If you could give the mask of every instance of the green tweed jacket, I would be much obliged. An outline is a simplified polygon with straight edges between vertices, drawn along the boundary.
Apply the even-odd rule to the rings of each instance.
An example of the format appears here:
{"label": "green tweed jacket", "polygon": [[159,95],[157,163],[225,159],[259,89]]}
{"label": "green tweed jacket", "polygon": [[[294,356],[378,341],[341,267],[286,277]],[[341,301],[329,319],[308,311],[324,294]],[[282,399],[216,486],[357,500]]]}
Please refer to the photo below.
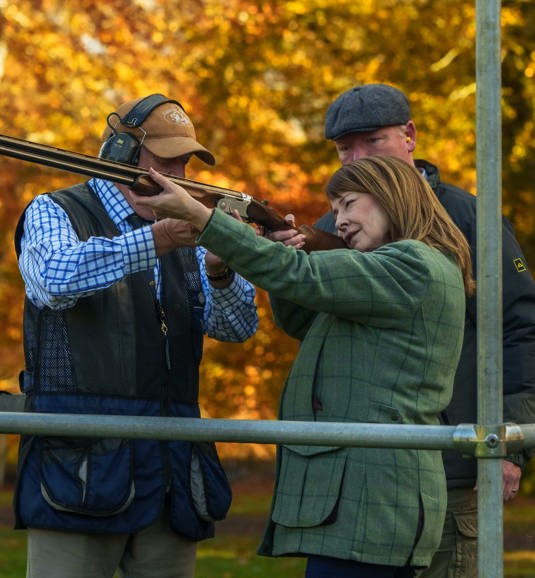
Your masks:
{"label": "green tweed jacket", "polygon": [[[282,396],[280,418],[287,420],[413,424],[438,424],[437,415],[449,402],[463,335],[465,302],[462,274],[452,259],[421,242],[410,240],[388,244],[368,253],[345,249],[315,252],[309,255],[256,236],[251,228],[216,212],[200,236],[198,242],[223,258],[229,266],[271,294],[278,322],[286,332],[302,340],[301,348],[288,376]],[[446,502],[446,487],[440,451],[298,446],[286,445],[278,449],[276,486],[269,521],[259,553],[272,556],[317,554],[378,564],[427,566],[440,541]]]}

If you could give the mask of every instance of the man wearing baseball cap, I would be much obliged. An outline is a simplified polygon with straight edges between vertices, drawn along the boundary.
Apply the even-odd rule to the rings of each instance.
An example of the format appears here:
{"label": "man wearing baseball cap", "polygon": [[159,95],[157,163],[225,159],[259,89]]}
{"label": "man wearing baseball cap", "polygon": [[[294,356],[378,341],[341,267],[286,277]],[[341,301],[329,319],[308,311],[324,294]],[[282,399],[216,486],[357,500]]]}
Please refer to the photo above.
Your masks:
{"label": "man wearing baseball cap", "polygon": [[[114,136],[125,133],[133,137],[133,146],[139,143],[157,157],[166,159],[186,156],[194,154],[207,164],[214,165],[216,161],[212,153],[197,141],[194,127],[190,119],[178,101],[167,98],[163,95],[155,94],[144,98],[124,103],[114,112],[108,115],[107,124],[103,134],[104,145],[100,155],[115,161],[118,153],[111,150],[114,144]],[[133,164],[126,159],[121,162]]]}
{"label": "man wearing baseball cap", "polygon": [[[406,95],[393,86],[382,84],[366,84],[351,88],[337,97],[327,110],[325,121],[325,136],[335,144],[340,162],[346,164],[363,157],[378,155],[399,157],[420,170],[453,220],[467,238],[476,256],[476,198],[462,189],[442,182],[437,167],[430,163],[413,157],[416,146],[416,129]],[[535,285],[509,221],[503,219],[503,308],[504,422],[535,423],[535,415],[532,409],[535,405]],[[477,578],[477,459],[468,459],[453,451],[445,451],[443,455],[448,487],[448,505],[442,541],[430,567],[419,574],[418,578],[448,578],[453,575],[465,578]],[[477,394],[476,297],[467,300],[465,333],[461,358],[456,375],[452,401],[442,416],[442,424],[477,423]],[[503,500],[511,500],[517,495],[523,466],[530,454],[524,452],[508,456],[503,462]],[[271,234],[272,238],[299,247],[302,240],[295,230]],[[329,232],[336,232],[335,221],[332,213],[327,213],[315,225]],[[276,310],[276,300],[271,303]]]}
{"label": "man wearing baseball cap", "polygon": [[[204,333],[223,341],[241,342],[254,334],[258,322],[252,286],[225,266],[217,257],[194,245],[195,231],[182,221],[166,219],[154,223],[152,212],[135,208],[129,188],[97,177],[68,188],[37,196],[23,214],[17,227],[16,246],[26,290],[24,325],[25,366],[20,385],[26,395],[28,411],[80,414],[198,418],[199,367]],[[230,505],[231,491],[212,444],[178,441],[28,436],[22,439],[15,504],[17,528],[28,528],[28,576],[58,578],[112,578],[118,568],[124,577],[193,578],[197,541],[213,536],[214,521],[224,518]],[[150,168],[182,178],[191,154],[211,165],[216,162],[211,152],[197,141],[194,126],[179,102],[158,93],[123,104],[108,116],[100,156],[111,161]]]}

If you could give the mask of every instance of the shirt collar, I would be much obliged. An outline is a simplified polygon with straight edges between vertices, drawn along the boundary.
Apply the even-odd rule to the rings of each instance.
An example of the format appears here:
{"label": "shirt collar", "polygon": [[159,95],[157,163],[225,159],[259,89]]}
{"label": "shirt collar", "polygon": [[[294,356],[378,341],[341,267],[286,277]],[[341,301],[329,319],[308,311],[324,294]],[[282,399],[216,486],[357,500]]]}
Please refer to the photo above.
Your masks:
{"label": "shirt collar", "polygon": [[115,184],[110,181],[97,178],[91,178],[88,183],[100,199],[106,211],[114,223],[118,225],[126,220],[134,211],[122,193]]}

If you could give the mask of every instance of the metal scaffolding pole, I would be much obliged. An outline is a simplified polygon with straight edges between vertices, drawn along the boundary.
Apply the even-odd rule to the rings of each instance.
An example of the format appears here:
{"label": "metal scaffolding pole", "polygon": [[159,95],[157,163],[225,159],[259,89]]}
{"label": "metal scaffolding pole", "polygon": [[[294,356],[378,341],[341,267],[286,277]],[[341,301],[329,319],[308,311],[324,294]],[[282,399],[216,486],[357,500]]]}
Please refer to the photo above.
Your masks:
{"label": "metal scaffolding pole", "polygon": [[[477,328],[478,350],[478,424],[484,428],[492,429],[503,421],[503,374],[502,275],[501,186],[501,72],[500,49],[500,0],[476,0],[476,163],[478,203],[477,208],[477,276],[478,284],[477,297],[478,319]],[[503,578],[503,526],[502,461],[487,454],[478,459],[478,523],[479,531],[478,554],[478,574],[480,578]]]}

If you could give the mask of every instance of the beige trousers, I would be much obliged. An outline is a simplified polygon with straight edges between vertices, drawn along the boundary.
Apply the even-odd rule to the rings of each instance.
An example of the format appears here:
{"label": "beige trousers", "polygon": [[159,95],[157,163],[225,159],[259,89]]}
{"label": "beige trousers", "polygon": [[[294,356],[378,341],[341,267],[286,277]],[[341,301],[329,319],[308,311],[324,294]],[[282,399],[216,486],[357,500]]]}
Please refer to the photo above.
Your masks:
{"label": "beige trousers", "polygon": [[417,578],[477,578],[477,493],[471,488],[448,489],[448,504],[441,544],[434,556],[430,567],[417,574]]}
{"label": "beige trousers", "polygon": [[149,527],[133,534],[85,534],[34,529],[28,529],[27,578],[113,578],[115,574],[122,578],[193,578],[195,570],[196,542],[176,534],[170,529],[167,512]]}

